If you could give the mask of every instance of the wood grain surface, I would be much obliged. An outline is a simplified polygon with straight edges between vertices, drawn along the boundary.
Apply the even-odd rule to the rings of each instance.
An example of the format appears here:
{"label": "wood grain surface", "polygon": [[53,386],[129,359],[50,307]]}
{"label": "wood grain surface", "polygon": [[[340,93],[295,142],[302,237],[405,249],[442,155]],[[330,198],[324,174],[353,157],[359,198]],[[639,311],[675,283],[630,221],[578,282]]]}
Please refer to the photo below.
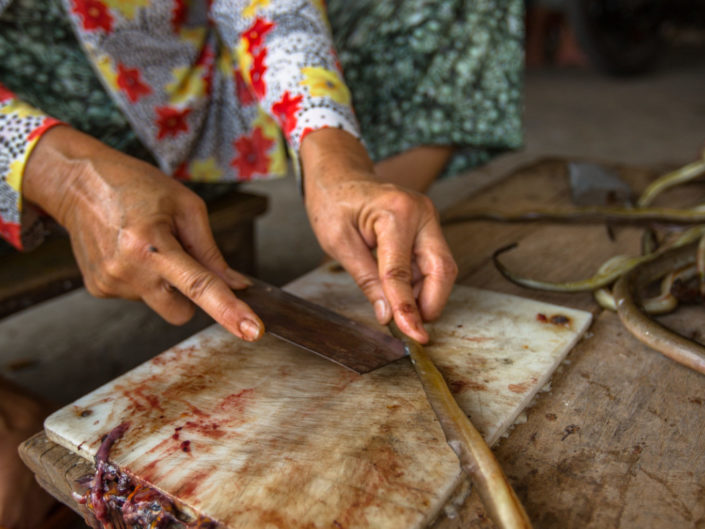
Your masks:
{"label": "wood grain surface", "polygon": [[[639,228],[616,227],[611,241],[604,226],[563,226],[539,223],[515,224],[475,222],[447,227],[446,234],[462,271],[459,282],[592,311],[597,316],[586,338],[575,347],[553,377],[551,392],[540,394],[527,412],[527,420],[494,448],[497,456],[537,529],[591,528],[658,529],[705,527],[705,415],[705,377],[676,364],[637,341],[624,328],[615,314],[602,311],[588,294],[566,294],[531,291],[509,283],[488,263],[489,255],[503,244],[519,241],[519,250],[503,259],[514,271],[530,277],[558,280],[577,279],[591,275],[604,260],[617,253],[639,254]],[[505,208],[520,204],[571,206],[566,167],[564,160],[544,159],[515,171],[510,177],[485,192],[457,204],[454,209],[464,211],[493,204]],[[658,319],[687,336],[703,341],[703,306],[681,307],[673,314]],[[479,498],[473,493],[454,519],[441,521],[439,528],[492,528],[484,515]],[[655,204],[683,207],[705,200],[703,182],[697,182],[666,192]],[[611,167],[638,192],[669,168],[605,166]]]}

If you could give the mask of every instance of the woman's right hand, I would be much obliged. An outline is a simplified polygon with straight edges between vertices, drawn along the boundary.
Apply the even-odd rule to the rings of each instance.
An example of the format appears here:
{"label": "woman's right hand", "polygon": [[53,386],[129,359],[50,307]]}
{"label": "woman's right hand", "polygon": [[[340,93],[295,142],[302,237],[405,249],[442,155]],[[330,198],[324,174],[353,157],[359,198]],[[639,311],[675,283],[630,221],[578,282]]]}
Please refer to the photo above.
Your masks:
{"label": "woman's right hand", "polygon": [[67,229],[87,290],[95,296],[141,299],[171,324],[183,324],[191,318],[197,305],[233,334],[249,341],[262,337],[264,327],[258,316],[230,290],[245,288],[249,282],[244,277],[229,267],[215,244],[203,200],[184,186],[151,165],[121,153],[74,129],[59,125],[47,131],[36,145],[26,166],[23,181],[23,197],[39,206]]}

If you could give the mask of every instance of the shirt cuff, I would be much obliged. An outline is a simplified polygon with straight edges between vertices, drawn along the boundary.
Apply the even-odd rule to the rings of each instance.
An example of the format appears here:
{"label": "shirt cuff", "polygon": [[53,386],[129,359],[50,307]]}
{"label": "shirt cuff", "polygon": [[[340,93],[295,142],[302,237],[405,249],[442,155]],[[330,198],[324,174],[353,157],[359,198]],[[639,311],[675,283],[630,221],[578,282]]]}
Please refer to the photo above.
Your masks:
{"label": "shirt cuff", "polygon": [[19,250],[27,250],[39,244],[45,235],[38,210],[22,201],[22,181],[26,164],[34,148],[41,137],[46,131],[62,122],[21,101],[0,84],[0,236]]}

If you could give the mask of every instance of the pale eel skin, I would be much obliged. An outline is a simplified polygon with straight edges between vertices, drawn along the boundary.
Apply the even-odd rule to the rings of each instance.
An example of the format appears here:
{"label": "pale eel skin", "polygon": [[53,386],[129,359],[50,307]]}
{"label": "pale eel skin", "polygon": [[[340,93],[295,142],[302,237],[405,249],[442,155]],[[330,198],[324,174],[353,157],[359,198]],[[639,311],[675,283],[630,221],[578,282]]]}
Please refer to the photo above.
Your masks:
{"label": "pale eel skin", "polygon": [[461,468],[472,480],[490,517],[498,529],[528,529],[532,528],[529,518],[488,445],[454,399],[443,377],[421,345],[400,331],[393,321],[389,326],[392,334],[403,342],[422,385],[430,404],[440,423],[448,444],[456,454],[460,462]]}
{"label": "pale eel skin", "polygon": [[672,271],[692,265],[696,260],[696,252],[697,242],[680,248],[676,248],[663,253],[653,260],[639,265],[619,278],[613,289],[613,293],[617,308],[617,312],[623,324],[638,340],[673,360],[700,373],[705,374],[705,347],[665,328],[642,312],[637,305],[639,288]]}

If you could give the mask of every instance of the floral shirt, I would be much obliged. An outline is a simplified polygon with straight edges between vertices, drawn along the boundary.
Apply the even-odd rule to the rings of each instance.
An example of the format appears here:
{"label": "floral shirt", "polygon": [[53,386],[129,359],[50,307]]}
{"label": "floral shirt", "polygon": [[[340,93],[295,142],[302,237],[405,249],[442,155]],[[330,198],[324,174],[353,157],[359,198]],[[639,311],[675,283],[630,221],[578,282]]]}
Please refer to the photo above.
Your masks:
{"label": "floral shirt", "polygon": [[[106,88],[165,173],[187,181],[242,181],[286,175],[287,146],[291,157],[296,161],[300,143],[308,132],[326,127],[338,127],[360,137],[359,129],[334,49],[322,0],[62,0],[82,46]],[[0,235],[19,249],[30,247],[37,234],[36,211],[21,201],[22,177],[26,161],[43,133],[60,121],[27,104],[0,84]],[[0,0],[0,13],[11,1]]]}

